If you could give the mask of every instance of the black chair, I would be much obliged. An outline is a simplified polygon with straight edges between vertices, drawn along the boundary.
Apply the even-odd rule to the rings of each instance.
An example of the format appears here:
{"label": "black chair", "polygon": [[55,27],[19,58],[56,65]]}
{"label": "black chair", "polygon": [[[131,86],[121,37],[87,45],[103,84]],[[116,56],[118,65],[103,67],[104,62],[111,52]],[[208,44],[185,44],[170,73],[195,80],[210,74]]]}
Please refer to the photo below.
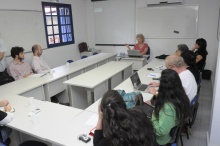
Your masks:
{"label": "black chair", "polygon": [[82,56],[81,55],[81,59],[87,58],[89,56],[84,56],[86,55]]}
{"label": "black chair", "polygon": [[186,123],[181,124],[183,123],[180,124],[176,126],[171,129],[170,134],[171,138],[172,138],[168,144],[168,145],[173,146],[178,145],[179,140],[180,138],[181,146],[183,146],[183,142],[181,134],[182,129],[185,124]]}
{"label": "black chair", "polygon": [[97,55],[99,53],[95,52],[94,51],[93,55]]}
{"label": "black chair", "polygon": [[36,141],[32,140],[24,142],[23,143],[18,146],[48,146],[48,145],[41,142]]}
{"label": "black chair", "polygon": [[75,62],[72,60],[67,60],[68,64],[69,63]]}
{"label": "black chair", "polygon": [[147,57],[147,60],[149,60],[150,56],[150,47],[148,45],[148,50],[146,54],[147,55],[149,55],[149,57]]}

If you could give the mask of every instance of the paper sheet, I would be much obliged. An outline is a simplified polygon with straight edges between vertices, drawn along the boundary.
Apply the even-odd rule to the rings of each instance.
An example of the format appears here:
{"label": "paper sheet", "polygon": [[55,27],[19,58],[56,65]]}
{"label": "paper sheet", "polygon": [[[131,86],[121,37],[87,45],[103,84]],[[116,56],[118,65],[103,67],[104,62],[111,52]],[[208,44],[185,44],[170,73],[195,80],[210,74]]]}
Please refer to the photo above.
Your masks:
{"label": "paper sheet", "polygon": [[98,119],[98,115],[93,115],[89,118],[88,122],[87,120],[85,124],[88,125],[96,126]]}
{"label": "paper sheet", "polygon": [[160,78],[161,74],[159,73],[149,73],[148,72],[147,77],[154,78]]}
{"label": "paper sheet", "polygon": [[160,65],[154,68],[158,69],[163,70],[167,68],[163,65]]}

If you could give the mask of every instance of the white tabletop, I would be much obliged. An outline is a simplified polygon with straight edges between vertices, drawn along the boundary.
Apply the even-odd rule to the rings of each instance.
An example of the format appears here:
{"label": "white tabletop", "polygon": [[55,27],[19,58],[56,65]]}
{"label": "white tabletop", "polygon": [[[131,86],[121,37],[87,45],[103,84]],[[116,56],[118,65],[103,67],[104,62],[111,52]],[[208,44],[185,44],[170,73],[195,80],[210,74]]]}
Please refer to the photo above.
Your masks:
{"label": "white tabletop", "polygon": [[47,134],[48,135],[46,139],[51,142],[55,143],[59,145],[72,146],[93,146],[93,137],[89,136],[91,139],[91,141],[87,143],[81,142],[83,141],[78,140],[78,136],[81,134],[86,134],[88,135],[90,131],[91,130],[96,126],[98,114],[92,112],[84,111],[81,113],[76,117],[68,121],[62,122],[62,124],[55,121],[54,123],[51,123],[51,125],[45,125],[45,126],[47,130],[45,131]]}
{"label": "white tabletop", "polygon": [[[139,70],[138,72],[140,79],[143,84],[149,84],[151,82],[159,82],[151,79],[153,78],[151,78],[147,77],[147,74],[150,73],[161,73],[162,70],[156,68],[156,67],[164,65],[164,60],[154,59],[148,64]],[[135,91],[134,87],[133,86],[130,78],[127,79],[116,87],[115,86],[114,90],[125,90],[126,93]],[[96,113],[98,113],[98,107],[100,103],[102,98],[101,98],[87,108],[84,110]],[[142,93],[144,100],[144,101],[149,100],[153,97],[153,95],[149,93],[145,92],[142,92]],[[146,69],[149,68],[151,68],[155,71],[150,71]]]}
{"label": "white tabletop", "polygon": [[70,74],[92,65],[109,58],[112,57],[116,56],[116,54],[112,53],[100,53],[96,55],[94,55],[92,56],[84,59],[78,60],[68,65],[63,65],[52,69],[54,73],[52,75],[49,73],[42,77],[31,77],[18,80],[4,85],[0,86],[0,93],[8,92],[10,93],[17,94],[21,94],[41,86],[45,84],[49,83],[58,79],[66,76]]}
{"label": "white tabletop", "polygon": [[132,65],[133,63],[126,62],[122,62],[112,61],[99,67],[90,71],[73,78],[69,80],[64,82],[66,84],[71,85],[88,88],[92,88],[91,89],[97,86],[103,82],[107,80],[116,74],[122,71]]}
{"label": "white tabletop", "polygon": [[124,56],[126,57],[116,56],[117,59],[130,60],[137,60],[142,61],[146,59],[146,58],[150,56],[148,55],[143,55],[143,57],[129,57],[128,55]]}

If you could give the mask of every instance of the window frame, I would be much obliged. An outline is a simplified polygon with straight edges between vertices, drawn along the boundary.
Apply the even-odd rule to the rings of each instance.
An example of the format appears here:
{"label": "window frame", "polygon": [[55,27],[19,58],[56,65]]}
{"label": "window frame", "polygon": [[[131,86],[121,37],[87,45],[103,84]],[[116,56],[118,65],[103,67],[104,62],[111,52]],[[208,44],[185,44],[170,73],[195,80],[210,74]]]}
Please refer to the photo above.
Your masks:
{"label": "window frame", "polygon": [[[61,46],[69,45],[71,44],[75,44],[75,40],[74,33],[73,24],[72,11],[71,4],[51,3],[53,2],[42,2],[42,6],[44,21],[45,32],[47,44],[47,47],[50,48]],[[60,14],[60,8],[68,8],[69,10],[69,15],[67,15],[70,19],[70,24],[65,24],[61,24],[61,20],[60,22],[62,16],[66,16],[65,14],[63,15]],[[57,15],[53,15],[51,12],[51,15],[46,15],[45,12],[45,7],[56,7],[57,13]],[[49,36],[53,36],[54,37],[55,35],[59,35],[59,39],[60,39],[59,43],[55,43],[55,39],[54,41],[53,39],[54,43],[52,44],[49,43]],[[58,26],[58,30],[59,32],[58,34],[54,33],[54,29],[53,28],[52,30],[52,34],[48,34],[48,30],[47,28],[48,26],[52,26],[52,28],[55,26]],[[66,27],[66,25],[69,25],[71,30],[71,32],[70,33],[66,32],[67,33],[62,33],[61,25]],[[72,39],[70,42],[66,37],[67,41],[68,42],[63,42],[63,34],[68,34],[72,35]],[[48,25],[47,22],[47,16],[51,16],[51,25]],[[55,24],[53,24],[53,16],[57,16],[57,25]],[[67,28],[66,29],[67,31]]]}

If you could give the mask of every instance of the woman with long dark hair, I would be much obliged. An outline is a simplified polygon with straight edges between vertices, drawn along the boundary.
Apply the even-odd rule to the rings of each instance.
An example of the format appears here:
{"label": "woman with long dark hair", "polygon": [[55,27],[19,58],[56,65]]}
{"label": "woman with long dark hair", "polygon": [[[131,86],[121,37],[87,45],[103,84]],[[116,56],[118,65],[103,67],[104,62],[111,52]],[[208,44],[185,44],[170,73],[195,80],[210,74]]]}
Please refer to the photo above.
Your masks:
{"label": "woman with long dark hair", "polygon": [[[155,103],[155,109],[152,115],[151,121],[153,122],[153,125],[156,132],[156,138],[158,145],[165,145],[169,142],[171,138],[169,134],[172,128],[185,121],[185,120],[188,116],[189,111],[190,107],[189,99],[186,94],[182,85],[178,74],[173,70],[169,69],[166,69],[162,71],[161,76],[159,88]],[[150,103],[149,100],[147,103],[151,104]]]}
{"label": "woman with long dark hair", "polygon": [[123,99],[117,91],[112,90],[107,92],[106,92],[103,97],[99,108],[99,120],[98,120],[94,136],[94,141],[93,139],[94,146],[155,146],[156,141],[155,139],[155,135],[152,123],[151,122],[147,117],[147,116],[141,108],[142,107],[136,107],[131,109],[127,109],[125,103]]}
{"label": "woman with long dark hair", "polygon": [[200,78],[200,74],[198,68],[197,70],[196,61],[196,55],[194,54],[195,53],[189,50],[186,51],[180,55],[182,56],[185,63],[187,67],[186,69],[188,69],[194,76],[197,83],[199,82]]}
{"label": "woman with long dark hair", "polygon": [[202,38],[200,38],[196,40],[195,45],[192,49],[192,50],[196,55],[196,63],[198,70],[202,71],[204,69],[206,62],[206,57],[208,54],[207,49],[206,51],[207,44],[206,40]]}

